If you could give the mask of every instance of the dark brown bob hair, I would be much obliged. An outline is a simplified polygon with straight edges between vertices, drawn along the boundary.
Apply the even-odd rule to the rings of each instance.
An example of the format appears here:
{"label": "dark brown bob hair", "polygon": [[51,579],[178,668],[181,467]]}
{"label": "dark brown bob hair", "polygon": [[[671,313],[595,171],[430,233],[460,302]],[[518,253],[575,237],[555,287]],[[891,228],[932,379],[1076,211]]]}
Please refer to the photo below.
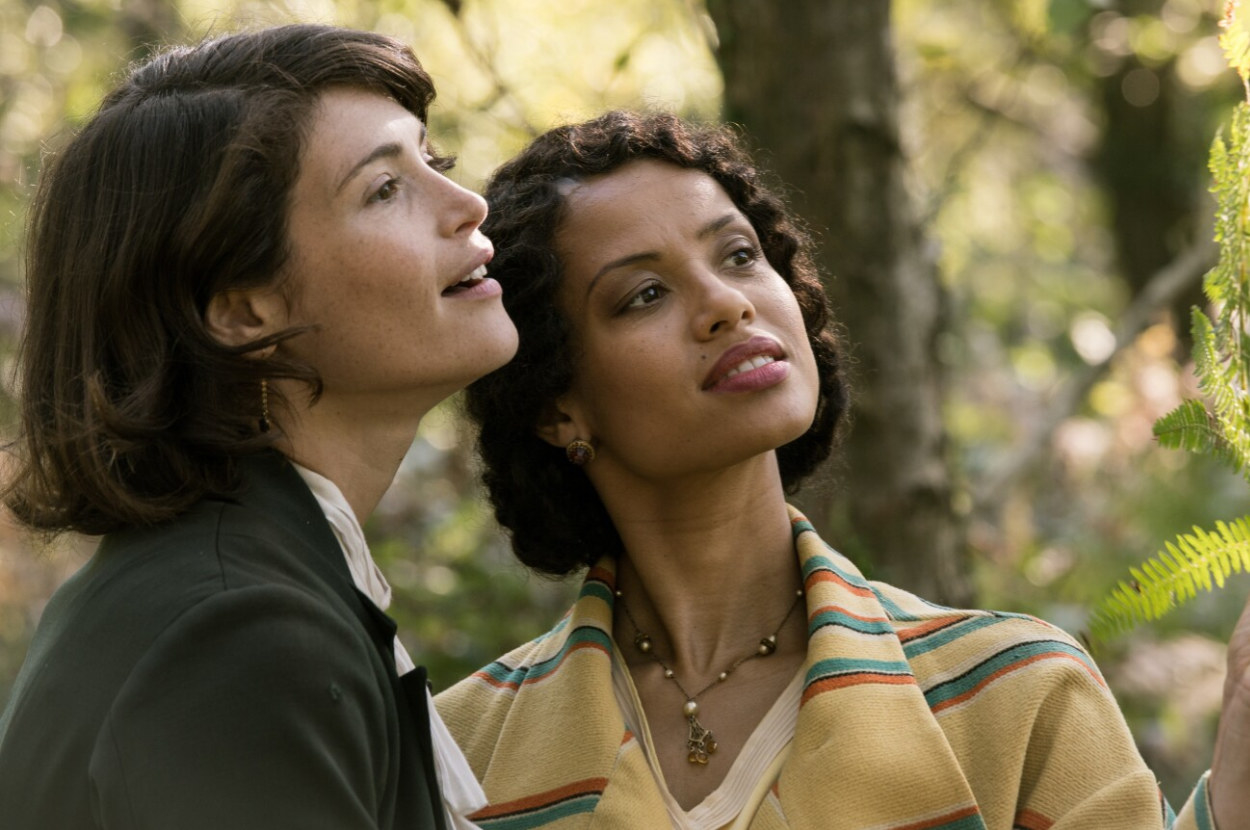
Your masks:
{"label": "dark brown bob hair", "polygon": [[273,434],[258,431],[261,377],[303,379],[315,397],[320,385],[313,368],[250,354],[300,332],[293,330],[236,349],[221,345],[206,330],[204,316],[209,299],[221,291],[278,283],[288,252],[288,204],[312,112],[322,91],[340,86],[368,89],[391,98],[424,121],[435,90],[409,47],[386,36],[319,25],[291,25],[218,37],[193,46],[171,48],[132,69],[75,137],[45,166],[31,213],[26,257],[27,319],[19,356],[20,434],[12,446],[13,474],[3,499],[21,521],[37,529],[95,534],[168,520],[208,494],[227,494],[237,486],[237,457],[272,445]]}
{"label": "dark brown bob hair", "polygon": [[479,429],[478,447],[484,464],[483,478],[498,521],[509,531],[516,556],[531,569],[554,575],[567,575],[607,554],[620,555],[622,542],[589,479],[566,459],[564,451],[537,437],[536,430],[553,403],[570,388],[574,369],[570,328],[556,304],[563,273],[554,238],[566,211],[566,183],[605,175],[634,160],[650,159],[704,172],[718,183],[755,228],[767,259],[796,294],[818,367],[821,389],[814,423],[804,435],[777,450],[783,483],[790,492],[828,456],[847,405],[848,391],[842,376],[840,346],[833,327],[828,301],[812,257],[810,237],[790,213],[778,194],[768,186],[730,128],[693,126],[670,114],[639,114],[617,111],[581,124],[556,128],[543,135],[496,172],[485,189],[490,211],[482,229],[496,246],[490,274],[504,285],[504,305],[520,333],[519,351],[512,362],[468,387],[467,412]]}

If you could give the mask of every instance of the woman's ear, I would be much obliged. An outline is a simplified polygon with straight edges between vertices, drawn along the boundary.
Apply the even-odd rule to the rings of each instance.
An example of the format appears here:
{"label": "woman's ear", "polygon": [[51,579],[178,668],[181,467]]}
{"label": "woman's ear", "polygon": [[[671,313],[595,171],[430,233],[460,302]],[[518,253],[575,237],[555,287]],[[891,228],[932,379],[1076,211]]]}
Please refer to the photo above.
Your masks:
{"label": "woman's ear", "polygon": [[[205,313],[205,326],[210,335],[225,347],[236,347],[255,342],[285,329],[288,325],[288,311],[286,299],[275,285],[252,288],[227,290],[214,295],[210,300]],[[277,347],[270,346],[253,353],[257,357],[269,357]]]}
{"label": "woman's ear", "polygon": [[593,437],[583,424],[578,407],[570,401],[569,396],[564,396],[547,406],[535,431],[541,439],[552,445],[563,449],[575,439],[589,440]]}

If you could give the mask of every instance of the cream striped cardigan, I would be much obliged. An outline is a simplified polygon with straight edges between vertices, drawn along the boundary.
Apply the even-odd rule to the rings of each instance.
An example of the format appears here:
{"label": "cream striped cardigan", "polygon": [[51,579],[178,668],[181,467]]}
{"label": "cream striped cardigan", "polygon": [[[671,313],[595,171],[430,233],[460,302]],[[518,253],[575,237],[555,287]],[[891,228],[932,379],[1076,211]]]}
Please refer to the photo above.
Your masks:
{"label": "cream striped cardigan", "polygon": [[[891,586],[866,581],[850,562],[824,545],[805,518],[792,511],[796,547],[805,581],[809,637],[805,685],[791,754],[751,825],[752,830],[1162,830],[1213,830],[1203,781],[1178,818],[1173,816],[1133,743],[1118,707],[1094,663],[1070,637],[1042,621],[1021,615],[941,608]],[[576,604],[553,630],[462,681],[438,697],[437,706],[484,786],[491,804],[474,817],[484,830],[664,829],[670,822],[641,748],[625,723],[613,696],[610,661],[614,566],[608,558],[589,571]]]}

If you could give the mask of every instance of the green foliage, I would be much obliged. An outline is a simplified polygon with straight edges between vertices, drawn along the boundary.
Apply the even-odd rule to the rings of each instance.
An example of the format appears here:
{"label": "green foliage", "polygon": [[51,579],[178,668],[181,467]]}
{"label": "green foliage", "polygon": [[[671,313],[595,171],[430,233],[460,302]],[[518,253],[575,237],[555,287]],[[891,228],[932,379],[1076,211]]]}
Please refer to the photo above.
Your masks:
{"label": "green foliage", "polygon": [[1221,24],[1223,31],[1220,36],[1220,44],[1230,64],[1238,73],[1244,83],[1250,83],[1250,23],[1241,7],[1240,0],[1229,0],[1226,5],[1225,14]]}
{"label": "green foliage", "polygon": [[1104,640],[1141,622],[1158,619],[1177,606],[1195,597],[1199,589],[1206,591],[1222,588],[1232,573],[1250,572],[1250,516],[1229,523],[1217,521],[1215,533],[1194,526],[1192,533],[1179,535],[1175,541],[1165,543],[1165,549],[1139,567],[1130,568],[1131,582],[1122,581],[1098,606],[1090,620],[1090,634],[1095,639]]}
{"label": "green foliage", "polygon": [[1219,422],[1201,401],[1189,400],[1156,422],[1153,431],[1161,446],[1171,449],[1177,449],[1212,456],[1240,472],[1244,467],[1244,459],[1226,440]]}
{"label": "green foliage", "polygon": [[[1250,105],[1242,101],[1235,109],[1226,137],[1218,134],[1211,147],[1209,164],[1217,203],[1214,235],[1221,251],[1217,264],[1204,276],[1203,289],[1216,314],[1213,321],[1200,308],[1193,309],[1191,326],[1195,372],[1207,402],[1190,399],[1155,423],[1153,431],[1162,446],[1212,457],[1250,478],[1250,336],[1246,333],[1250,312]],[[1145,621],[1156,620],[1202,591],[1221,589],[1230,573],[1250,571],[1250,517],[1230,523],[1218,522],[1214,533],[1195,527],[1193,534],[1181,534],[1153,558],[1131,571],[1132,582],[1122,582],[1094,608],[1090,620],[1090,634],[1100,640]],[[1245,83],[1250,84],[1250,23],[1237,0],[1227,3],[1220,42],[1230,63]]]}

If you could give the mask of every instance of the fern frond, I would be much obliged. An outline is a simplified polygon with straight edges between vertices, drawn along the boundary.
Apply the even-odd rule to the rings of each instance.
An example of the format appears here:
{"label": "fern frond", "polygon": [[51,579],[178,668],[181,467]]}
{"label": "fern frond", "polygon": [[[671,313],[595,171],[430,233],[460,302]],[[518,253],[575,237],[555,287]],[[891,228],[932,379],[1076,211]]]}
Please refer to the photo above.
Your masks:
{"label": "fern frond", "polygon": [[1160,445],[1166,448],[1183,450],[1212,457],[1236,471],[1250,470],[1250,449],[1245,450],[1229,441],[1223,425],[1200,401],[1189,400],[1184,402],[1176,409],[1156,421],[1152,429]]}
{"label": "fern frond", "polygon": [[1221,440],[1221,435],[1214,417],[1209,413],[1202,402],[1195,400],[1186,400],[1176,409],[1156,421],[1153,428],[1154,435],[1162,446],[1172,449],[1180,449],[1197,453],[1206,453]]}
{"label": "fern frond", "polygon": [[1250,516],[1230,522],[1217,522],[1214,532],[1195,527],[1192,533],[1182,534],[1140,567],[1130,568],[1131,581],[1123,581],[1093,608],[1089,623],[1090,634],[1093,639],[1103,641],[1142,622],[1158,619],[1172,609],[1194,598],[1199,590],[1208,592],[1222,587],[1232,573],[1250,572]]}
{"label": "fern frond", "polygon": [[[1203,290],[1213,306],[1212,318],[1196,307],[1192,314],[1195,373],[1207,402],[1188,401],[1156,422],[1153,430],[1161,445],[1214,457],[1237,470],[1250,481],[1250,104],[1242,102],[1234,108],[1229,129],[1214,138],[1208,158],[1216,204],[1213,231],[1220,250],[1217,264],[1203,277]],[[1182,534],[1139,567],[1130,569],[1131,581],[1123,581],[1096,605],[1090,617],[1090,632],[1095,639],[1105,639],[1140,622],[1154,620],[1200,592],[1222,587],[1230,574],[1250,570],[1250,516],[1231,523],[1217,523],[1214,533],[1195,527],[1192,534]],[[1230,64],[1238,71],[1250,97],[1250,2],[1228,1],[1220,41]]]}
{"label": "fern frond", "polygon": [[1230,65],[1237,70],[1245,84],[1250,78],[1250,29],[1247,25],[1246,16],[1241,7],[1240,0],[1228,0],[1221,24],[1222,32],[1219,38],[1220,44]]}

